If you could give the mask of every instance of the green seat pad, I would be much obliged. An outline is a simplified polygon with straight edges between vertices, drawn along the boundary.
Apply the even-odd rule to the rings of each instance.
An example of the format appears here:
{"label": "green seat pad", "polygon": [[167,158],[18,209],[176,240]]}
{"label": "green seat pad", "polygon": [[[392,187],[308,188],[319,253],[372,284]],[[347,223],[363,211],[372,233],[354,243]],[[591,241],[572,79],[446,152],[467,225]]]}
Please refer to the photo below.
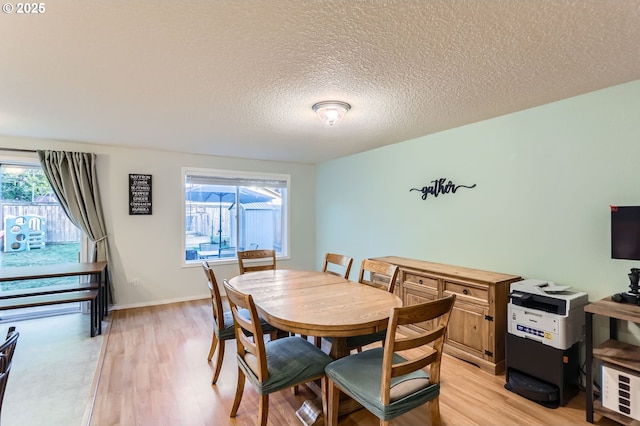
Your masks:
{"label": "green seat pad", "polygon": [[267,364],[268,377],[264,382],[260,382],[254,372],[259,370],[256,357],[251,354],[247,354],[244,359],[238,355],[238,365],[261,395],[268,394],[301,383],[305,383],[311,379],[324,375],[324,369],[333,359],[309,342],[299,337],[295,336],[270,341],[265,344]]}
{"label": "green seat pad", "polygon": [[[389,420],[407,412],[431,400],[439,395],[440,384],[429,384],[429,375],[422,369],[403,376],[396,377],[391,379],[391,402],[388,406],[382,404],[381,396],[382,364],[384,348],[375,348],[360,353],[348,356],[332,362],[325,369],[326,375],[348,394],[380,419]],[[401,355],[394,354],[393,364],[406,361]]]}

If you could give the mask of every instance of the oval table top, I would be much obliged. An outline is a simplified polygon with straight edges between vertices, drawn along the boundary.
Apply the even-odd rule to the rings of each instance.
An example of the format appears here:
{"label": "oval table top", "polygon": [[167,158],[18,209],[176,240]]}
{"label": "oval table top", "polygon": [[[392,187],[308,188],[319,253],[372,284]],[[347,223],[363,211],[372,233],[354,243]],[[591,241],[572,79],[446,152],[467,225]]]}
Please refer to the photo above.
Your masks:
{"label": "oval table top", "polygon": [[391,308],[403,306],[401,299],[391,293],[328,273],[316,271],[290,270],[281,269],[267,271],[251,272],[231,278],[228,283],[243,293],[251,294],[259,312],[267,322],[282,330],[305,335],[334,338],[331,353],[335,359],[349,354],[346,348],[346,337],[367,334],[386,329]]}

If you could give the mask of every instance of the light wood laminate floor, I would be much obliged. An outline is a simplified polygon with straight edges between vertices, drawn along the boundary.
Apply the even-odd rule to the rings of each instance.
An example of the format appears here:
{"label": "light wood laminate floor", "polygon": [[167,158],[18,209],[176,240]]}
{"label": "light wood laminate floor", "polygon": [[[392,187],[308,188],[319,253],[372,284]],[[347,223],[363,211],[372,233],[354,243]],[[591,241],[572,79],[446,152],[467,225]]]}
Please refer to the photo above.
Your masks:
{"label": "light wood laminate floor", "polygon": [[[90,425],[96,426],[113,425],[178,425],[182,426],[217,425],[257,425],[257,393],[247,382],[237,417],[232,419],[228,416],[234,397],[237,374],[234,341],[228,342],[221,374],[216,386],[209,384],[214,366],[206,361],[211,339],[211,309],[209,299],[153,307],[114,311],[111,316],[111,324]],[[447,426],[482,425],[589,425],[585,420],[585,396],[582,392],[565,407],[549,409],[527,400],[504,389],[505,375],[493,376],[468,363],[446,355],[443,360],[440,405],[443,424]],[[314,397],[304,386],[298,395],[286,390],[270,396],[269,424],[274,426],[301,425],[294,413],[305,400]],[[426,407],[421,407],[394,420],[391,424],[410,426],[426,424],[428,417]],[[378,420],[363,409],[341,419],[340,425],[378,425]],[[609,426],[616,424],[596,415],[596,424]]]}

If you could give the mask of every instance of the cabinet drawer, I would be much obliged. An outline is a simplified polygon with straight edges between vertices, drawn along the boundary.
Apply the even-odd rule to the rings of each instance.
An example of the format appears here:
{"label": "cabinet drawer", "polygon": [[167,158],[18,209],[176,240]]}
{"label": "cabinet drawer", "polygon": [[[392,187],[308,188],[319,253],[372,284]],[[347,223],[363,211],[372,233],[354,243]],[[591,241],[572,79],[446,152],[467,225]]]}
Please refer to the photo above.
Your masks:
{"label": "cabinet drawer", "polygon": [[451,293],[456,294],[456,296],[479,299],[487,303],[489,296],[488,287],[484,286],[478,286],[469,284],[452,282],[450,281],[444,281],[444,291]]}
{"label": "cabinet drawer", "polygon": [[415,274],[406,273],[404,276],[404,281],[407,282],[432,288],[437,290],[438,286],[438,280],[434,278],[424,276]]}

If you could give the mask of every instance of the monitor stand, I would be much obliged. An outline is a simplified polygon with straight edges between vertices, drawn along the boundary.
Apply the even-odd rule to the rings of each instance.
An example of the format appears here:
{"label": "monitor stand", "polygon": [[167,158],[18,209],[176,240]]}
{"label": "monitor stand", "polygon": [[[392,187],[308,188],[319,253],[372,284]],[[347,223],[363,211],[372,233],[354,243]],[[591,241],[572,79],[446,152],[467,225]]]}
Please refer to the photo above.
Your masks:
{"label": "monitor stand", "polygon": [[624,303],[628,303],[640,305],[640,287],[639,283],[640,279],[640,268],[631,268],[631,272],[628,274],[630,281],[630,291],[625,292],[621,293],[617,293],[612,296],[612,299],[617,302]]}

